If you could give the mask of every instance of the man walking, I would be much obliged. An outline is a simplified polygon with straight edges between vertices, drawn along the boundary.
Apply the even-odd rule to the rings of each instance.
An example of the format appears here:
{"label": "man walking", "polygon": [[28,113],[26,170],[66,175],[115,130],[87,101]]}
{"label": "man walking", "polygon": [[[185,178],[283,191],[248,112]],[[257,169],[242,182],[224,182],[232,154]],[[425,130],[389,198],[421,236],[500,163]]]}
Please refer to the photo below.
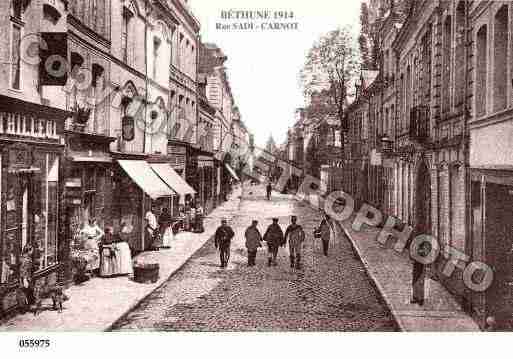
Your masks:
{"label": "man walking", "polygon": [[221,222],[221,226],[218,227],[215,233],[214,239],[215,241],[215,248],[219,249],[220,255],[220,263],[221,261],[220,267],[224,268],[227,266],[230,255],[230,249],[231,241],[234,236],[234,232],[232,228],[227,224],[227,220],[223,219]]}
{"label": "man walking", "polygon": [[267,186],[266,187],[266,196],[267,200],[271,200],[272,188],[271,182],[268,182]]}
{"label": "man walking", "polygon": [[267,229],[264,235],[263,240],[267,242],[269,256],[268,261],[268,266],[274,265],[275,267],[277,264],[276,259],[279,247],[284,245],[284,239],[283,232],[278,222],[278,218],[273,218],[272,220],[273,222]]}
{"label": "man walking", "polygon": [[330,217],[326,212],[325,215],[320,224],[319,227],[321,239],[322,240],[323,252],[325,256],[328,256],[329,244],[332,233],[335,234],[334,230],[333,223]]}
{"label": "man walking", "polygon": [[257,248],[262,247],[261,240],[262,242],[262,237],[257,227],[258,221],[253,220],[251,226],[248,227],[245,232],[246,243],[245,243],[248,253],[248,266],[254,266],[257,252]]}
{"label": "man walking", "polygon": [[297,216],[291,216],[291,224],[287,228],[285,234],[285,243],[288,237],[289,241],[289,245],[290,263],[291,268],[301,269],[301,252],[304,240],[305,240],[305,233],[302,227],[297,224]]}

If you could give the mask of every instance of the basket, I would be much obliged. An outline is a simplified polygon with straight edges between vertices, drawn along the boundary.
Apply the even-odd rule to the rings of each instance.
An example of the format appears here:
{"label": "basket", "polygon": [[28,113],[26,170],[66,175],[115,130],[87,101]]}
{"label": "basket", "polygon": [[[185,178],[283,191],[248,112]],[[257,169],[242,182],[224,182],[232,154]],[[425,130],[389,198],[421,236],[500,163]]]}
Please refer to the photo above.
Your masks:
{"label": "basket", "polygon": [[154,283],[158,281],[159,277],[159,269],[160,267],[158,263],[148,263],[146,264],[140,264],[134,265],[134,281],[138,283],[145,283],[149,282]]}

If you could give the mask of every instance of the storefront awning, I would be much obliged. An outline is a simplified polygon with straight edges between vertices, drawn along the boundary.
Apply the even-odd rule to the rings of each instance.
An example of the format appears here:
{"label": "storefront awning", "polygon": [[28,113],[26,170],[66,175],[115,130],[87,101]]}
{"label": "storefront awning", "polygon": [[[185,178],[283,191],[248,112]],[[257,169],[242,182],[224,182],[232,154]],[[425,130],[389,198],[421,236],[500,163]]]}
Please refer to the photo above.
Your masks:
{"label": "storefront awning", "polygon": [[85,156],[72,156],[72,161],[74,162],[103,163],[110,163],[112,162],[112,158],[104,156],[91,156],[93,157]]}
{"label": "storefront awning", "polygon": [[146,161],[140,160],[118,160],[119,164],[132,180],[149,196],[154,200],[163,197],[169,197],[175,195],[174,191],[161,180]]}
{"label": "storefront awning", "polygon": [[184,196],[188,194],[194,195],[197,192],[168,164],[166,163],[152,163],[150,166],[157,175],[169,186],[177,193],[181,196]]}
{"label": "storefront awning", "polygon": [[225,165],[228,171],[235,180],[240,182],[241,181],[235,172],[231,167],[230,165],[226,164]]}

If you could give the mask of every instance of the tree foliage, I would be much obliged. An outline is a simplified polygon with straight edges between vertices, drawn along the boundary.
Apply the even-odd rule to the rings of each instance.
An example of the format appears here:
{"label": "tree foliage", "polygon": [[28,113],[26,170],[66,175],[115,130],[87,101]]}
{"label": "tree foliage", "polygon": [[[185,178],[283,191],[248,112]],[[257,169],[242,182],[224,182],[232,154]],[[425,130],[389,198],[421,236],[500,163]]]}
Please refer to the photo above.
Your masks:
{"label": "tree foliage", "polygon": [[329,97],[324,103],[331,107],[330,112],[334,115],[341,121],[341,126],[344,118],[344,110],[347,100],[349,87],[353,84],[359,67],[359,59],[356,42],[348,28],[339,28],[328,33],[315,42],[307,55],[305,64],[300,73],[300,80],[303,87],[304,94],[307,99],[311,98],[312,94],[321,93]]}

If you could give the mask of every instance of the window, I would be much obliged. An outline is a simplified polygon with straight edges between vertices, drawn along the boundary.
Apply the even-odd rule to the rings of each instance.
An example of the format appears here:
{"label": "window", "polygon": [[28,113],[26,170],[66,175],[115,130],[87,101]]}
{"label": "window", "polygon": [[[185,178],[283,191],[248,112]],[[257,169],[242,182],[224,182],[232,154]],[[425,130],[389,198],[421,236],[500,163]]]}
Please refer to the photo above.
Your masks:
{"label": "window", "polygon": [[443,39],[443,71],[441,83],[442,99],[442,113],[448,113],[450,110],[450,83],[451,71],[452,53],[451,48],[452,30],[452,26],[451,17],[447,17],[447,18],[444,24]]}
{"label": "window", "polygon": [[412,82],[412,79],[410,66],[407,67],[406,82],[404,87],[405,99],[405,120],[404,129],[408,129],[409,127],[410,116],[411,104]]}
{"label": "window", "polygon": [[507,63],[508,41],[508,6],[505,5],[500,8],[495,17],[494,30],[494,62],[493,69],[494,67],[493,97],[494,101],[493,106],[493,111],[499,111],[506,108],[507,100],[507,89],[508,85],[507,78]]}
{"label": "window", "polygon": [[129,61],[129,53],[128,55],[129,48],[129,44],[130,24],[133,14],[131,11],[124,7],[123,12],[122,22],[121,35],[121,44],[122,58],[127,64]]}
{"label": "window", "polygon": [[103,133],[103,123],[100,122],[103,117],[103,110],[105,106],[105,102],[102,97],[105,86],[104,76],[103,78],[104,71],[103,67],[97,64],[93,64],[92,69],[91,98],[93,99],[92,104],[91,117],[92,115],[92,129],[93,133]]}
{"label": "window", "polygon": [[21,47],[21,27],[16,24],[13,24],[12,27],[11,55],[11,88],[18,90],[21,88],[21,53],[20,55]]}
{"label": "window", "polygon": [[183,66],[182,60],[183,52],[183,43],[184,35],[180,33],[179,38],[178,50],[177,55],[177,65],[180,70],[183,70],[182,66]]}
{"label": "window", "polygon": [[78,100],[79,94],[78,87],[81,81],[81,68],[84,62],[83,57],[79,54],[73,51],[71,54],[70,60],[71,76],[75,83],[71,90],[69,102],[69,109],[75,109],[78,104]]}
{"label": "window", "polygon": [[[465,86],[465,32],[467,31],[465,28],[465,1],[460,1],[457,7],[456,14],[456,39],[454,55],[454,101],[453,105],[455,108],[463,105],[464,100]],[[506,39],[507,37],[507,30],[506,32]]]}
{"label": "window", "polygon": [[159,38],[155,37],[153,43],[153,79],[157,79],[158,63],[158,56],[161,43],[161,41]]}
{"label": "window", "polygon": [[476,37],[476,80],[475,91],[476,89],[475,105],[476,117],[480,117],[486,115],[487,97],[487,69],[488,65],[487,54],[487,26],[483,25],[478,31]]}

